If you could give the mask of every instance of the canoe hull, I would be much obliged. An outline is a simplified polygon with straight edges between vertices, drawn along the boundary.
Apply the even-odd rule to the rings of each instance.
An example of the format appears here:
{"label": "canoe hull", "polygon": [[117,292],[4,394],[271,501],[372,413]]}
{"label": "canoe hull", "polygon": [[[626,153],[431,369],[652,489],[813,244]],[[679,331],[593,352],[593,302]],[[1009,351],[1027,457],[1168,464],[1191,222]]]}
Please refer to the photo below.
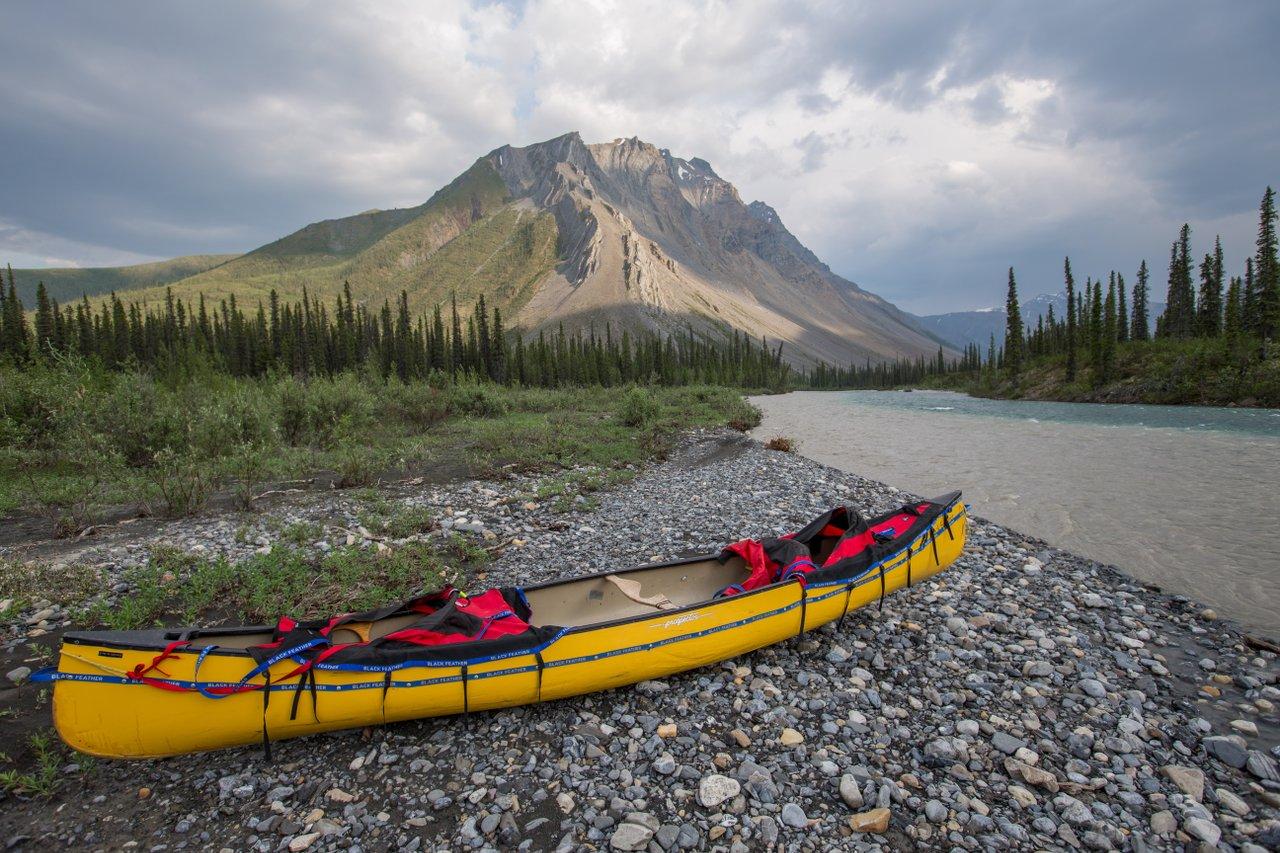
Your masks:
{"label": "canoe hull", "polygon": [[[526,650],[496,659],[433,663],[385,671],[317,667],[313,686],[297,679],[262,690],[211,699],[198,692],[163,690],[125,678],[123,674],[140,664],[145,668],[156,658],[156,648],[130,648],[123,643],[64,642],[53,692],[53,720],[62,739],[79,751],[103,757],[135,758],[158,757],[258,743],[346,728],[531,704],[615,688],[721,662],[832,622],[899,589],[937,574],[959,558],[965,541],[966,517],[963,503],[956,501],[941,513],[928,532],[856,580],[813,584],[783,583],[690,607],[562,631],[536,655]],[[208,654],[197,666],[198,654],[184,650],[162,662],[163,679],[188,686],[197,681],[204,687],[237,684],[251,666],[244,654]],[[286,660],[270,670],[280,678],[294,667]]]}

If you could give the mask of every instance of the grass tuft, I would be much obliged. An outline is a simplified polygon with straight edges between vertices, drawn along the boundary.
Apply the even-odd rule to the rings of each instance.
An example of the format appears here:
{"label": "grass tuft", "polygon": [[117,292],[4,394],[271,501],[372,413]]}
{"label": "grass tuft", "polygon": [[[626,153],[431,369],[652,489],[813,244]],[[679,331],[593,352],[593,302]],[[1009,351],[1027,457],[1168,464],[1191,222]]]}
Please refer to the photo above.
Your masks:
{"label": "grass tuft", "polygon": [[765,442],[765,449],[786,453],[795,453],[798,449],[798,442],[792,438],[780,435],[775,435]]}

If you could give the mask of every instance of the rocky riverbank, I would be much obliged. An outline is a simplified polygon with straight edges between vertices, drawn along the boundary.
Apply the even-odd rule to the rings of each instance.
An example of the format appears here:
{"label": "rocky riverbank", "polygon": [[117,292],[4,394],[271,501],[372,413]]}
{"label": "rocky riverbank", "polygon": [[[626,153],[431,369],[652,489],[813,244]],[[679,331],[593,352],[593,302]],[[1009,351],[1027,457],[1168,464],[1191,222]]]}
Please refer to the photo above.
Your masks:
{"label": "rocky riverbank", "polygon": [[[1192,844],[1253,851],[1280,847],[1280,691],[1276,655],[1249,647],[1236,627],[1182,598],[1167,596],[1118,572],[975,519],[966,553],[949,571],[845,622],[722,664],[658,682],[541,706],[278,742],[272,764],[250,749],[158,761],[113,763],[69,759],[51,796],[0,799],[0,838],[15,847],[277,850],[366,849],[817,849],[934,846],[967,848],[1181,848]],[[892,488],[763,447],[729,432],[692,433],[669,460],[566,514],[531,495],[525,479],[393,487],[385,500],[429,507],[445,525],[499,552],[483,583],[520,583],[710,550],[729,540],[792,530],[828,506],[844,502],[870,514],[906,500]],[[228,516],[169,522],[132,537],[120,534],[73,556],[103,569],[104,595],[128,595],[120,577],[156,544],[243,557],[273,540],[263,517]],[[363,534],[355,497],[334,493],[303,496],[272,509],[289,524],[315,525],[316,536],[299,547],[321,549]],[[10,660],[64,627],[67,611],[46,606],[17,615],[4,642]],[[0,691],[9,703],[44,689],[29,684]],[[398,542],[370,534],[367,546],[396,548]]]}

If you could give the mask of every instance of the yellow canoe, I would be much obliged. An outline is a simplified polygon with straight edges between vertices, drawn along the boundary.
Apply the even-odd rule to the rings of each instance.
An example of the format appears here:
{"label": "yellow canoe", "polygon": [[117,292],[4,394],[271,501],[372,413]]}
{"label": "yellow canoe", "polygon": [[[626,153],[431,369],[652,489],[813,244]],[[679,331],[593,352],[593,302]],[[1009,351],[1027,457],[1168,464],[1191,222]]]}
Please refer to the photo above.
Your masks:
{"label": "yellow canoe", "polygon": [[[391,608],[368,621],[343,623],[316,647],[300,650],[281,638],[280,626],[69,633],[64,636],[58,665],[35,676],[53,683],[53,714],[58,733],[73,748],[97,756],[128,758],[157,757],[257,743],[339,729],[528,704],[614,688],[723,661],[819,627],[945,569],[962,553],[967,515],[958,492],[865,521],[839,507],[773,545],[803,542],[812,558],[785,579],[755,577],[747,549],[552,582],[517,590],[526,633],[413,649],[374,661],[360,658],[374,637],[391,636],[419,617],[407,610]],[[261,651],[274,639],[281,652]]]}

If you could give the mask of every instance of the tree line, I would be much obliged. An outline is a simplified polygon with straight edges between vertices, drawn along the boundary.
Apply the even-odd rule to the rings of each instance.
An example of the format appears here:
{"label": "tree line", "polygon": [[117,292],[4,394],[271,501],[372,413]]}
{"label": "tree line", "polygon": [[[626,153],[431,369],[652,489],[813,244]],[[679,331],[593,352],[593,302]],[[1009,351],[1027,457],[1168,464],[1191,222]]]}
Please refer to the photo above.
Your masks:
{"label": "tree line", "polygon": [[170,375],[191,376],[208,369],[251,378],[273,373],[332,376],[350,370],[372,368],[386,378],[443,382],[486,381],[524,386],[613,385],[641,382],[675,385],[702,383],[746,387],[778,387],[787,384],[792,368],[782,359],[782,348],[732,330],[722,342],[689,330],[671,335],[616,333],[608,323],[600,334],[593,328],[566,333],[563,327],[529,341],[505,328],[499,307],[488,307],[482,294],[470,311],[460,312],[455,295],[447,308],[437,304],[430,314],[410,315],[407,291],[373,311],[354,300],[348,283],[331,307],[303,292],[301,301],[287,304],[272,289],[268,302],[246,312],[233,295],[211,307],[201,293],[194,305],[177,298],[169,288],[162,306],[127,303],[112,293],[96,310],[86,295],[75,305],[60,306],[39,283],[31,323],[9,267],[7,294],[0,281],[0,358],[20,367],[67,354],[93,359],[110,369],[146,369]]}
{"label": "tree line", "polygon": [[[1112,270],[1106,279],[1087,277],[1082,285],[1076,281],[1069,257],[1064,259],[1065,317],[1055,316],[1053,306],[1032,325],[1023,322],[1014,269],[1009,268],[1006,296],[1006,328],[1002,342],[991,336],[985,355],[977,345],[967,345],[959,358],[944,359],[941,348],[936,359],[909,359],[883,364],[828,368],[810,373],[816,387],[886,388],[919,382],[930,375],[999,373],[1016,378],[1031,361],[1045,357],[1063,358],[1068,383],[1078,380],[1084,367],[1095,386],[1115,378],[1118,350],[1130,343],[1151,340],[1151,273],[1145,258],[1139,266],[1131,289],[1122,274]],[[1228,278],[1220,236],[1197,265],[1191,246],[1191,227],[1185,223],[1171,246],[1165,298],[1166,308],[1153,324],[1155,339],[1220,341],[1246,357],[1264,360],[1280,327],[1280,263],[1277,246],[1277,215],[1274,190],[1268,186],[1261,200],[1255,254],[1246,258],[1242,274]]]}

